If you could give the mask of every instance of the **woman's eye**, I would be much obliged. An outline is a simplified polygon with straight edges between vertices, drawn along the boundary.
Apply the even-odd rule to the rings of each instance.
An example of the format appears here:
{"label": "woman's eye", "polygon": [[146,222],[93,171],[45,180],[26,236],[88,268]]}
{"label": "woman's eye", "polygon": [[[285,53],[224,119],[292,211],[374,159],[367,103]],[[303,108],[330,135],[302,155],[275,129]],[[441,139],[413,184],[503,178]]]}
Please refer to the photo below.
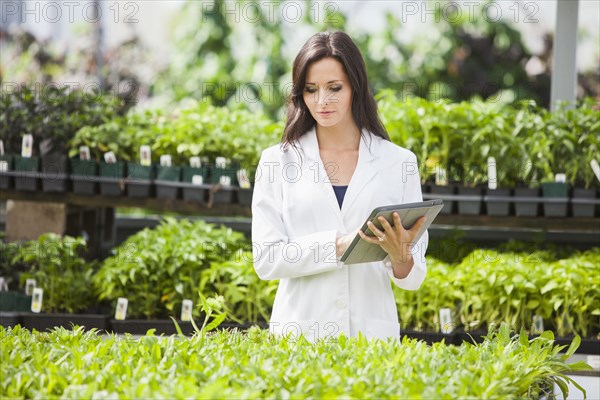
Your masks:
{"label": "woman's eye", "polygon": [[340,86],[334,86],[330,88],[331,91],[336,92],[340,91],[343,88]]}
{"label": "woman's eye", "polygon": [[316,91],[316,89],[311,87],[306,87],[305,90],[306,92],[311,93],[315,93]]}

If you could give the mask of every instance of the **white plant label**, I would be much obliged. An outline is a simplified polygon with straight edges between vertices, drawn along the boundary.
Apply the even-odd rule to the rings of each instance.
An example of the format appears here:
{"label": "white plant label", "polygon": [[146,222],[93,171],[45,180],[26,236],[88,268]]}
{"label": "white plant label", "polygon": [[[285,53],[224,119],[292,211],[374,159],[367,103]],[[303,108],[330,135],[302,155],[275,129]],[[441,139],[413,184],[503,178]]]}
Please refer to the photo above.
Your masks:
{"label": "white plant label", "polygon": [[192,184],[195,185],[202,185],[203,183],[203,176],[201,175],[193,175],[192,180]]}
{"label": "white plant label", "polygon": [[33,290],[36,288],[37,284],[36,279],[30,278],[28,278],[27,280],[26,278],[25,293],[27,296],[31,296],[33,294]]}
{"label": "white plant label", "polygon": [[163,167],[171,167],[172,165],[172,159],[170,155],[162,155],[160,158],[160,165]]}
{"label": "white plant label", "polygon": [[542,334],[544,331],[544,324],[542,316],[538,315],[534,315],[533,318],[532,334]]}
{"label": "white plant label", "polygon": [[107,164],[113,164],[117,162],[117,160],[115,154],[111,151],[104,153],[104,159]]}
{"label": "white plant label", "polygon": [[196,156],[190,158],[190,167],[195,168],[201,168],[201,161],[200,157]]}
{"label": "white plant label", "polygon": [[216,167],[219,168],[226,168],[227,162],[227,158],[223,157],[216,157],[215,164]]}
{"label": "white plant label", "polygon": [[31,134],[27,134],[23,136],[22,143],[22,152],[21,156],[24,158],[30,158],[32,157],[33,149],[33,137]]}
{"label": "white plant label", "polygon": [[596,370],[600,369],[600,355],[587,355],[586,363],[590,365],[592,368],[592,369]]}
{"label": "white plant label", "polygon": [[454,328],[454,324],[452,318],[452,310],[449,308],[443,308],[439,310],[439,314],[440,322],[441,332],[445,334],[448,334],[452,332]]}
{"label": "white plant label", "polygon": [[447,185],[447,173],[446,169],[438,166],[438,168],[436,168],[435,182],[437,186],[443,186]]}
{"label": "white plant label", "polygon": [[151,164],[151,151],[150,146],[146,145],[142,145],[140,148],[140,164],[143,166],[150,166]]}
{"label": "white plant label", "polygon": [[592,169],[599,182],[600,180],[600,166],[598,162],[594,159],[590,161],[590,164]]}
{"label": "white plant label", "polygon": [[192,312],[193,304],[192,300],[186,299],[184,299],[182,303],[181,316],[180,320],[185,321],[190,321],[192,318]]}
{"label": "white plant label", "polygon": [[8,291],[8,287],[4,277],[0,277],[0,291]]}
{"label": "white plant label", "polygon": [[497,189],[497,176],[496,161],[494,157],[488,157],[487,161],[488,181],[488,189],[493,190]]}
{"label": "white plant label", "polygon": [[88,146],[80,146],[79,149],[79,154],[80,160],[89,160],[91,159],[90,150]]}
{"label": "white plant label", "polygon": [[119,297],[117,302],[115,314],[115,320],[125,320],[126,318],[128,303],[128,299],[126,298]]}
{"label": "white plant label", "polygon": [[223,186],[230,186],[231,184],[231,178],[230,176],[222,175],[220,178],[219,183]]}
{"label": "white plant label", "polygon": [[566,174],[562,173],[558,173],[556,174],[555,175],[555,182],[562,183],[566,183]]}
{"label": "white plant label", "polygon": [[43,289],[37,287],[33,289],[32,301],[31,306],[31,312],[36,313],[40,313],[42,308],[43,298]]}
{"label": "white plant label", "polygon": [[7,172],[9,168],[9,166],[8,161],[2,160],[0,160],[0,172]]}
{"label": "white plant label", "polygon": [[236,172],[240,188],[245,189],[249,189],[251,188],[251,184],[249,178],[248,178],[246,169],[241,169]]}
{"label": "white plant label", "polygon": [[5,154],[3,140],[0,140],[0,156],[4,156]]}

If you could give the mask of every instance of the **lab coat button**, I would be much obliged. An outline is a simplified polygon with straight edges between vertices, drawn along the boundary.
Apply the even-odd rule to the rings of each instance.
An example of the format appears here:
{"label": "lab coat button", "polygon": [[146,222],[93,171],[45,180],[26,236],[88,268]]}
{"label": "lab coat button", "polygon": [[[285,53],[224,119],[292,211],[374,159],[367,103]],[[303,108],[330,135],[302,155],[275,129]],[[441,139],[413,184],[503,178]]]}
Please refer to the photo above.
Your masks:
{"label": "lab coat button", "polygon": [[336,303],[336,304],[339,309],[343,309],[346,308],[346,303],[344,301],[340,300],[339,299]]}

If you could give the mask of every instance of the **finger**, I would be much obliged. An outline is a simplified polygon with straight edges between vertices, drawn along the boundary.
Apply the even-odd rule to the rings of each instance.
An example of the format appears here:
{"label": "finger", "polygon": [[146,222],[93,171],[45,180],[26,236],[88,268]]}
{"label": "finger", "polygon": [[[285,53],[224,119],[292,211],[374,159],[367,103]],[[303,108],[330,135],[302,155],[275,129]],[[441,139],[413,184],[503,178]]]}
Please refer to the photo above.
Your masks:
{"label": "finger", "polygon": [[425,222],[427,218],[424,216],[420,218],[419,219],[413,226],[410,230],[412,232],[416,233],[421,227]]}
{"label": "finger", "polygon": [[401,232],[404,228],[401,222],[401,220],[399,214],[400,213],[394,212],[393,215],[394,224],[394,228],[395,228],[397,233],[401,233]]}
{"label": "finger", "polygon": [[378,218],[386,234],[390,235],[395,232],[393,228],[390,224],[386,219],[385,217],[381,216]]}
{"label": "finger", "polygon": [[368,221],[367,225],[375,236],[380,237],[385,233],[383,232],[379,229],[370,221]]}
{"label": "finger", "polygon": [[366,234],[359,230],[358,233],[360,237],[368,243],[377,244],[379,243],[379,240],[375,238],[367,236]]}

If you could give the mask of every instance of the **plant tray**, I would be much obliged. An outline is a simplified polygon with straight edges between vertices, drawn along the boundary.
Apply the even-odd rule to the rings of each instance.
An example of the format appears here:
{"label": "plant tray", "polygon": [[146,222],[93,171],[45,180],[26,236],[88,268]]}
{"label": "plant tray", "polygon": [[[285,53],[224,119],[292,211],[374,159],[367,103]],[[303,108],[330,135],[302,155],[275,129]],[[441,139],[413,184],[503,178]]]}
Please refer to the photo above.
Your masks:
{"label": "plant tray", "polygon": [[42,313],[38,314],[34,313],[23,313],[21,316],[23,326],[29,329],[35,329],[39,331],[51,330],[55,327],[59,327],[70,328],[74,325],[83,326],[87,329],[96,328],[96,329],[105,330],[108,328],[108,316],[96,314],[65,314],[59,313],[55,314],[49,313]]}
{"label": "plant tray", "polygon": [[514,199],[511,195],[511,189],[496,189],[494,190],[487,190],[487,194],[483,198],[484,202],[486,206],[486,211],[487,215],[492,216],[506,216],[511,215],[511,205]]}
{"label": "plant tray", "polygon": [[[148,330],[152,329],[156,330],[155,334],[158,335],[162,334],[167,335],[177,334],[174,322],[170,320],[120,320],[110,319],[110,331],[121,334],[127,333],[137,335],[145,335]],[[191,322],[178,321],[177,322],[183,333],[190,336],[194,331]]]}
{"label": "plant tray", "polygon": [[167,181],[159,180],[155,180],[156,192],[156,197],[160,199],[178,199],[180,195],[181,187],[180,182]]}
{"label": "plant tray", "polygon": [[0,326],[6,327],[6,328],[15,326],[21,324],[21,317],[20,313],[14,312],[0,312]]}
{"label": "plant tray", "polygon": [[205,204],[208,200],[209,192],[212,185],[196,185],[189,183],[183,182],[178,185],[182,188],[183,194],[183,199],[186,201],[191,201]]}
{"label": "plant tray", "polygon": [[239,204],[246,206],[250,206],[252,204],[253,190],[254,189],[244,189],[238,188],[237,195],[237,199]]}

